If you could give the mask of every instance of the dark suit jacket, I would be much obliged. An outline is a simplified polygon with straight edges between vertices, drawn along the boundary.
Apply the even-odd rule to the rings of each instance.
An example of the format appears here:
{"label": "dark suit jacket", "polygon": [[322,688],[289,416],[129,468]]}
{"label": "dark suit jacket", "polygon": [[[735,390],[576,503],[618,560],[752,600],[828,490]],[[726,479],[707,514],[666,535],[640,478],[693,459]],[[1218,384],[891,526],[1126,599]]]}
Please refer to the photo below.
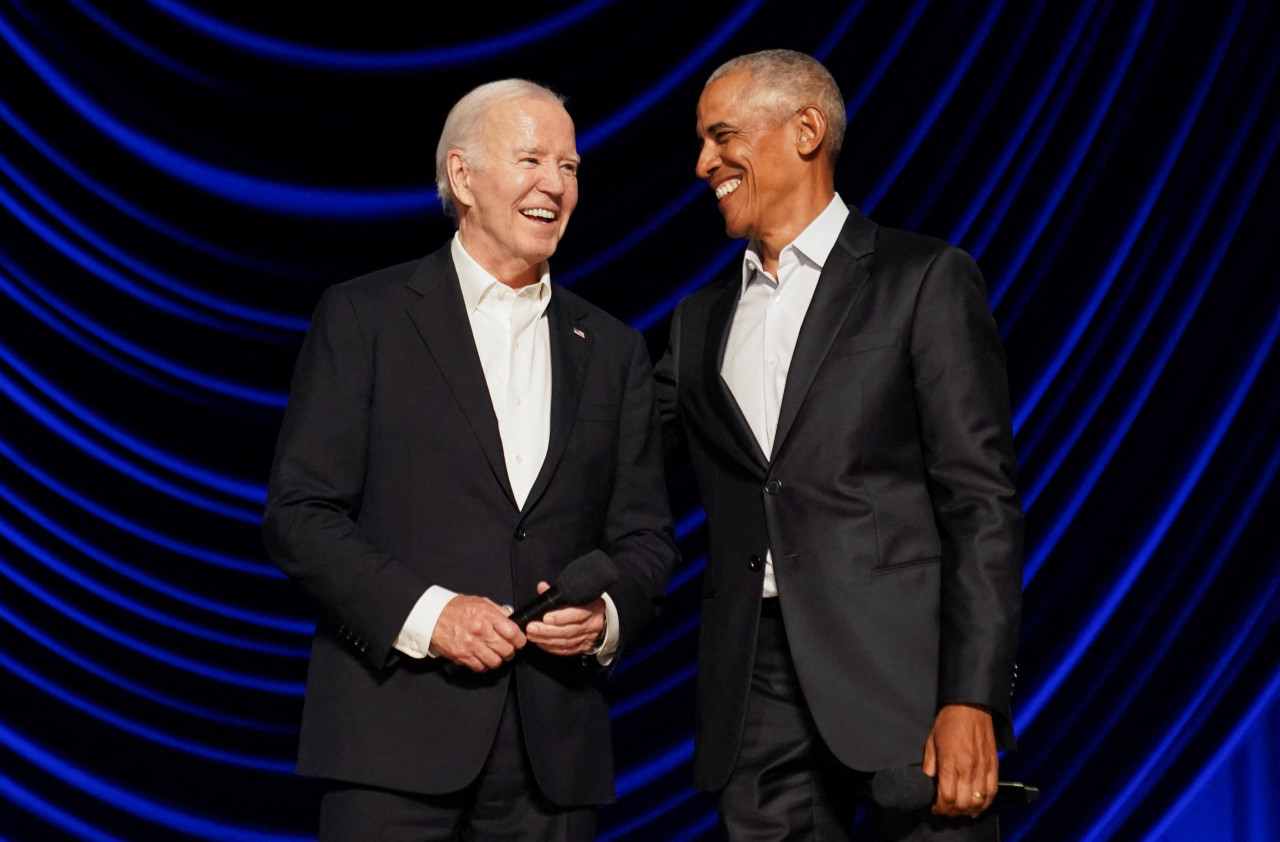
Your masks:
{"label": "dark suit jacket", "polygon": [[771,551],[790,648],[807,704],[826,743],[844,764],[863,771],[919,763],[937,709],[947,702],[981,703],[994,708],[1002,746],[1010,746],[1009,700],[1020,611],[1022,515],[1015,487],[1015,465],[1003,355],[980,273],[968,255],[938,240],[878,227],[854,208],[823,270],[797,341],[780,411],[773,453],[766,459],[719,371],[741,284],[740,268],[684,300],[675,313],[669,350],[658,367],[659,401],[669,441],[684,444],[695,469],[710,528],[699,654],[696,783],[707,790],[722,787],[734,765],[742,733],[756,634],[766,548]]}
{"label": "dark suit jacket", "polygon": [[264,535],[271,558],[300,585],[322,613],[312,648],[297,767],[305,774],[411,792],[442,793],[461,789],[476,777],[489,751],[510,681],[515,679],[527,746],[537,780],[546,796],[561,804],[594,804],[614,798],[609,715],[593,660],[550,656],[531,644],[504,668],[481,675],[445,671],[445,661],[402,658],[392,645],[415,602],[432,584],[518,606],[534,598],[538,580],[554,581],[570,560],[596,551],[609,554],[622,578],[609,592],[618,609],[624,642],[653,617],[677,556],[663,481],[650,361],[640,334],[565,289],[555,286],[548,310],[553,379],[549,452],[522,511],[517,509],[509,486],[499,432],[448,246],[423,259],[377,272],[331,288],[323,296],[299,356],[269,485]]}

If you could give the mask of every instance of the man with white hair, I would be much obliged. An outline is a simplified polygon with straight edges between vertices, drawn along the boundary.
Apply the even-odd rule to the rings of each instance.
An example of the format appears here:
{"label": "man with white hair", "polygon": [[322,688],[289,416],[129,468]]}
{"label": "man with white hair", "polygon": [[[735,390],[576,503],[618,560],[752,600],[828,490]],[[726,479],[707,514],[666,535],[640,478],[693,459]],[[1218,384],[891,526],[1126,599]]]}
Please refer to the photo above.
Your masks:
{"label": "man with white hair", "polygon": [[[297,582],[319,610],[300,737],[298,772],[327,780],[320,820],[320,842],[468,839],[587,840],[594,838],[594,805],[614,799],[610,722],[599,668],[654,615],[677,556],[661,470],[650,360],[640,334],[552,282],[548,265],[577,202],[578,157],[571,118],[554,92],[521,79],[482,85],[457,103],[446,120],[437,152],[438,192],[459,229],[450,243],[421,260],[382,270],[326,290],[301,349],[269,484],[264,536],[272,559]],[[616,565],[619,578],[600,599],[551,611],[522,631],[507,606],[530,603],[572,560]]]}
{"label": "man with white hair", "polygon": [[[687,448],[706,504],[710,544],[703,582],[694,782],[718,794],[723,827],[732,840],[848,840],[858,802],[866,802],[884,840],[994,841],[998,748],[1013,747],[1009,702],[1020,613],[1022,527],[1003,354],[980,272],[968,254],[939,240],[878,226],[835,194],[834,172],[845,128],[844,99],[829,72],[813,58],[793,51],[771,50],[732,59],[711,75],[697,104],[698,176],[708,181],[730,236],[749,239],[744,257],[729,274],[683,300],[674,315],[669,352],[658,367],[659,401],[671,442]],[[918,811],[881,809],[914,800],[872,785],[883,780],[924,784]]]}

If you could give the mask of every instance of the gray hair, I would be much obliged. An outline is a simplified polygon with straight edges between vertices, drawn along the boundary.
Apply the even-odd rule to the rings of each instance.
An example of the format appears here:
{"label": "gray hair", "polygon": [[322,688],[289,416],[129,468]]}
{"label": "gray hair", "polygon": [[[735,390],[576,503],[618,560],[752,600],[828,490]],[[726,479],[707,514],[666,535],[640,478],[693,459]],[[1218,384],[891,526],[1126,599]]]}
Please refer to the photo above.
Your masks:
{"label": "gray hair", "polygon": [[447,169],[447,162],[450,151],[459,150],[468,164],[477,165],[481,158],[483,148],[482,137],[485,118],[495,105],[519,99],[538,98],[564,105],[566,99],[548,88],[525,79],[511,78],[492,82],[476,87],[458,101],[448,113],[436,150],[436,182],[438,194],[445,213],[456,221],[458,217]]}
{"label": "gray hair", "polygon": [[824,140],[825,150],[832,167],[836,165],[845,134],[847,119],[842,95],[832,75],[820,62],[808,55],[793,50],[773,49],[748,54],[730,60],[715,70],[707,80],[707,85],[722,77],[742,71],[749,73],[754,84],[750,102],[783,122],[805,106],[814,105],[823,112],[827,120],[827,136]]}

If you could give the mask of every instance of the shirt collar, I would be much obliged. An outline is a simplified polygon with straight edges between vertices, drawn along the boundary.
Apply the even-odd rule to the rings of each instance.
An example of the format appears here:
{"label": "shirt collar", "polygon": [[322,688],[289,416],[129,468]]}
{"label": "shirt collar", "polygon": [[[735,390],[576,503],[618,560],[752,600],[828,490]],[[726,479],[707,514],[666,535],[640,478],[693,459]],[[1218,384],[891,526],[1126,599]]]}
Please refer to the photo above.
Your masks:
{"label": "shirt collar", "polygon": [[[849,215],[848,208],[837,192],[830,203],[795,239],[783,249],[792,248],[802,257],[821,270],[834,246]],[[758,270],[763,273],[760,242],[752,239],[745,250],[742,268],[742,287],[744,291]]]}
{"label": "shirt collar", "polygon": [[[451,255],[459,279],[461,291],[466,309],[469,314],[474,312],[487,293],[500,283],[490,274],[469,254],[461,243],[459,236],[456,232],[451,244]],[[536,295],[544,307],[549,301],[551,294],[549,262],[545,260],[540,264]]]}

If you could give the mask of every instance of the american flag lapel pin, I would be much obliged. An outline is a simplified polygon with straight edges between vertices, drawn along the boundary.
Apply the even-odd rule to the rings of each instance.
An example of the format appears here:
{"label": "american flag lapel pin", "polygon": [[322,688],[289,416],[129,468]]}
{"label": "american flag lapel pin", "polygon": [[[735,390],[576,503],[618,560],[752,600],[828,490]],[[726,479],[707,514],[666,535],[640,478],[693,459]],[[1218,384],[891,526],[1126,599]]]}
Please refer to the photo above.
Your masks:
{"label": "american flag lapel pin", "polygon": [[586,339],[584,331],[580,328],[574,327],[573,332],[578,338]]}

